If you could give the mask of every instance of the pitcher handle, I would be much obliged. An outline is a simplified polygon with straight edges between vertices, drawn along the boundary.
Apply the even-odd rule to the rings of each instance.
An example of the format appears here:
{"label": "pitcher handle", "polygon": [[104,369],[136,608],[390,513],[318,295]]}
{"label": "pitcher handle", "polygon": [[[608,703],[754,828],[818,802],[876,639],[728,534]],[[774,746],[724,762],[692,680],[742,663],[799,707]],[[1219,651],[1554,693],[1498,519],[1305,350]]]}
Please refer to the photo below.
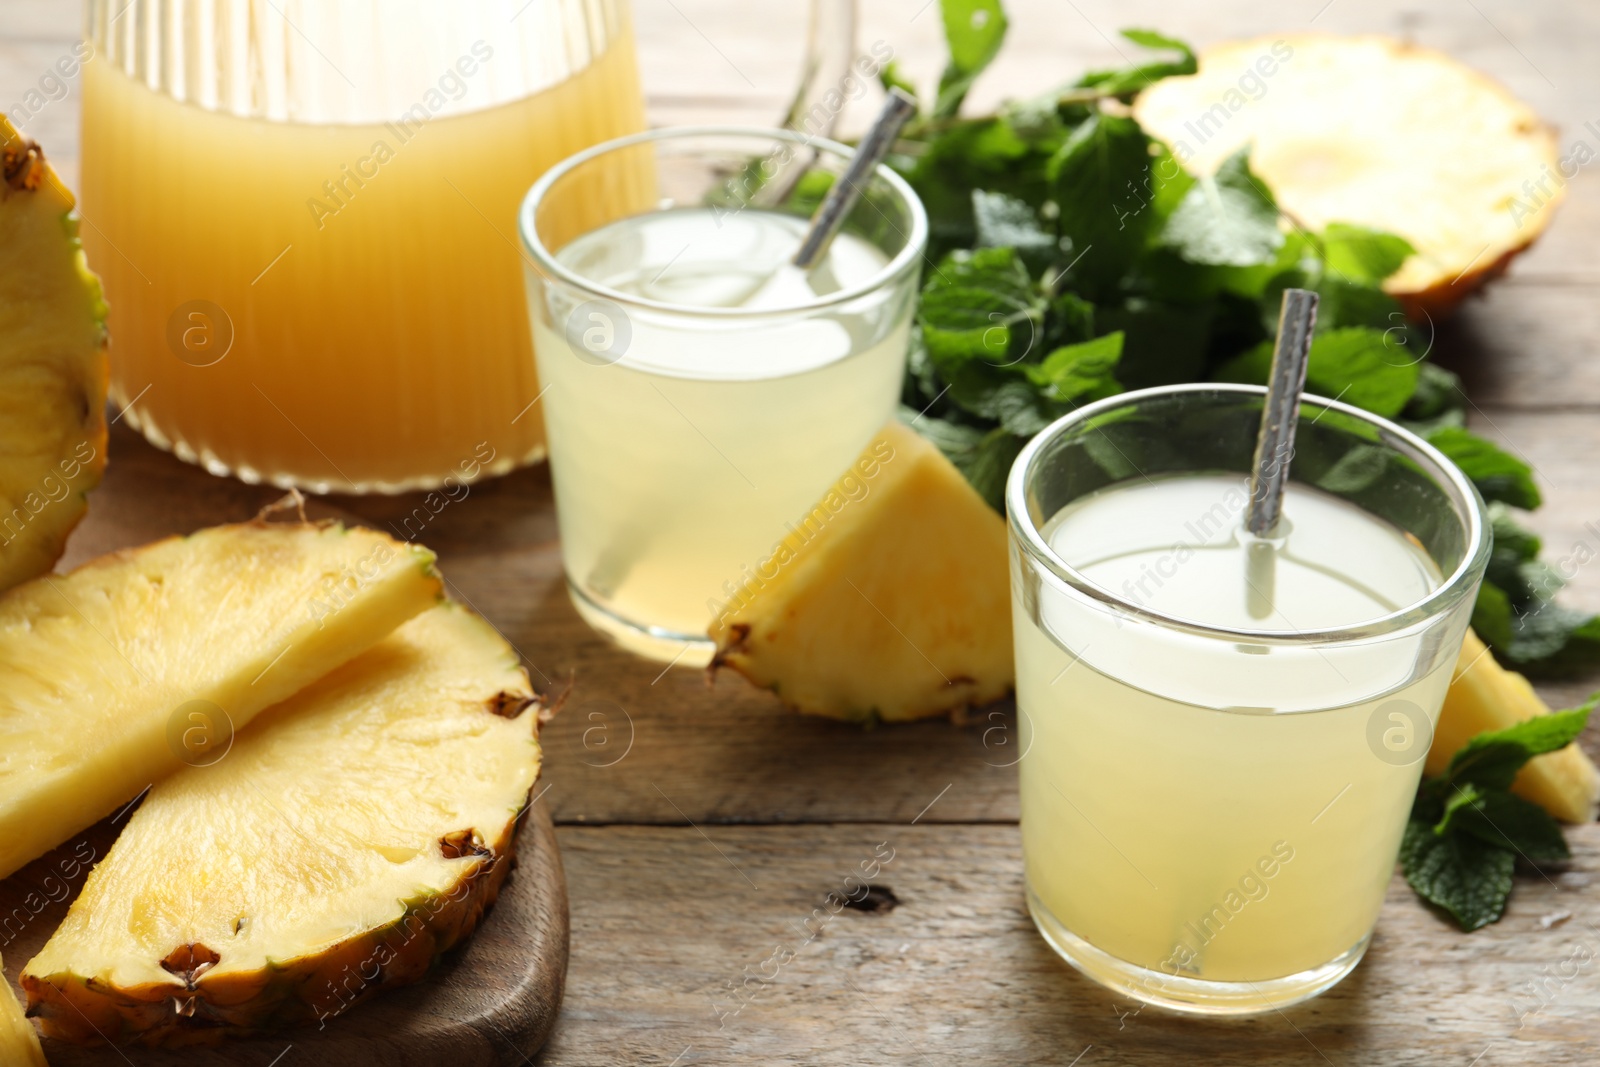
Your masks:
{"label": "pitcher handle", "polygon": [[856,56],[856,0],[812,0],[806,53],[799,86],[783,123],[784,127],[823,137],[832,135],[845,101],[852,95],[844,87]]}

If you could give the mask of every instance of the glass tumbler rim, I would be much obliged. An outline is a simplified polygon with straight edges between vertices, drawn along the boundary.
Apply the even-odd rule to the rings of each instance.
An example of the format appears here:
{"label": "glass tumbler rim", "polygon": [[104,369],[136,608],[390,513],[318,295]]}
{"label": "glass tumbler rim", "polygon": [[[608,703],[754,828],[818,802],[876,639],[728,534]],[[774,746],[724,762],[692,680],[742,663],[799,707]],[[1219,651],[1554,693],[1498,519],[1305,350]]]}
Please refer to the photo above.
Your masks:
{"label": "glass tumbler rim", "polygon": [[1030,559],[1058,579],[1072,596],[1085,598],[1122,615],[1144,619],[1168,629],[1217,640],[1279,646],[1300,646],[1355,643],[1396,633],[1444,615],[1477,586],[1490,553],[1491,541],[1485,505],[1475,486],[1458,467],[1434,446],[1392,421],[1353,405],[1303,392],[1299,402],[1337,412],[1374,427],[1383,435],[1383,443],[1433,468],[1427,472],[1449,488],[1465,515],[1465,550],[1459,563],[1429,594],[1393,612],[1356,624],[1319,630],[1285,631],[1212,626],[1141,606],[1096,583],[1065,562],[1046,542],[1028,511],[1028,474],[1046,445],[1083,422],[1116,409],[1159,398],[1192,394],[1244,397],[1266,395],[1266,386],[1226,383],[1184,383],[1123,392],[1076,409],[1051,423],[1023,447],[1009,473],[1005,494],[1007,522],[1013,540]]}
{"label": "glass tumbler rim", "polygon": [[847,161],[854,150],[841,142],[793,130],[740,124],[698,124],[657,128],[604,141],[565,158],[543,173],[525,196],[518,214],[519,239],[534,268],[547,279],[557,280],[588,295],[626,307],[721,320],[754,320],[796,313],[811,313],[843,305],[884,288],[924,254],[929,231],[925,207],[908,182],[885,164],[879,164],[873,175],[886,183],[907,207],[912,226],[904,247],[879,271],[861,283],[804,303],[766,308],[718,308],[658,301],[615,290],[589,279],[560,263],[538,233],[534,213],[555,184],[580,166],[611,152],[657,142],[698,137],[738,137],[784,141],[826,151]]}

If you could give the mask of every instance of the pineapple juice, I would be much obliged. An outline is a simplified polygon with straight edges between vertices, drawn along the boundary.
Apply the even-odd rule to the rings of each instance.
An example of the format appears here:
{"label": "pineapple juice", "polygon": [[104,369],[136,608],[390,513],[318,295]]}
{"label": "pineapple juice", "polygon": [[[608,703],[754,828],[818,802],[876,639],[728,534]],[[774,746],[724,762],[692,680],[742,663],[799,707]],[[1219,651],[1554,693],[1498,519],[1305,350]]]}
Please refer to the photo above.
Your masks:
{"label": "pineapple juice", "polygon": [[[113,347],[111,398],[152,441],[216,472],[322,490],[390,491],[497,473],[544,456],[544,436],[516,247],[516,208],[532,180],[577,149],[644,127],[631,31],[625,24],[603,53],[567,80],[518,100],[478,109],[369,124],[279,122],[205,109],[154,91],[100,57],[84,65],[82,240],[107,292]],[[408,70],[419,102],[444,102],[434,81],[476,92],[496,78],[496,46],[514,63],[514,41],[480,41],[449,70]]]}
{"label": "pineapple juice", "polygon": [[[1322,650],[1240,641],[1230,658],[1084,608],[1058,587],[1044,584],[1034,612],[1018,603],[1016,618],[1017,693],[1026,754],[1020,768],[1023,836],[1030,903],[1047,937],[1083,970],[1115,987],[1158,997],[1163,978],[1254,984],[1305,973],[1362,952],[1391,877],[1401,834],[1455,656],[1432,654],[1426,638]],[[1199,473],[1113,486],[1069,503],[1040,530],[1055,553],[1092,583],[1140,608],[1213,628],[1294,633],[1360,625],[1419,602],[1442,583],[1432,560],[1399,530],[1334,496],[1291,482],[1283,505],[1287,527],[1270,570],[1253,569],[1242,521],[1249,490],[1243,476]]]}
{"label": "pineapple juice", "polygon": [[[551,465],[567,575],[586,618],[639,652],[673,657],[703,637],[720,606],[743,585],[894,414],[901,383],[911,310],[910,287],[864,296],[822,316],[698,317],[694,309],[781,310],[863,285],[882,273],[889,259],[873,243],[841,232],[809,276],[788,265],[807,220],[770,211],[681,208],[625,218],[570,242],[555,255],[558,262],[605,289],[672,307],[672,313],[602,302],[560,307],[556,288],[535,311],[535,345],[551,442]],[[647,631],[668,642],[632,641],[626,627]]]}

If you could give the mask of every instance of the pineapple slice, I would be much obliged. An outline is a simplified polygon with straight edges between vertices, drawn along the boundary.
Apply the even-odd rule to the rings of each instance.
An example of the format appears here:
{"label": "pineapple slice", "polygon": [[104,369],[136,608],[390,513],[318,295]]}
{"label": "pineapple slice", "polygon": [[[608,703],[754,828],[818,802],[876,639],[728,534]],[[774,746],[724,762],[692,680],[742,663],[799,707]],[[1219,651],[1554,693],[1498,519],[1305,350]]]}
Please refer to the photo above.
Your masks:
{"label": "pineapple slice", "polygon": [[1243,145],[1252,144],[1251,163],[1291,218],[1318,231],[1332,221],[1358,224],[1406,237],[1417,251],[1384,285],[1413,314],[1438,314],[1499,273],[1547,227],[1576,165],[1561,159],[1554,131],[1496,82],[1440,53],[1379,36],[1342,37],[1310,34],[1221,43],[1200,54],[1198,74],[1160,80],[1135,100],[1134,115],[1149,132],[1166,141],[1191,173],[1208,173]]}
{"label": "pineapple slice", "polygon": [[328,524],[255,523],[214,528],[102,557],[66,575],[44,575],[0,597],[0,878],[126,804],[153,782],[186,763],[205,762],[255,715],[371,646],[442,596],[431,553],[378,533]]}
{"label": "pineapple slice", "polygon": [[[1480,732],[1502,729],[1550,711],[1522,675],[1502,669],[1474,632],[1468,631],[1424,767],[1429,776],[1443,772],[1453,754]],[[1512,792],[1546,809],[1552,816],[1572,824],[1594,821],[1600,801],[1600,772],[1576,743],[1560,750],[1537,757],[1524,766],[1512,785]]]}
{"label": "pineapple slice", "polygon": [[22,983],[47,1035],[78,1043],[186,1044],[328,1019],[381,989],[417,981],[440,954],[470,934],[512,865],[514,831],[539,771],[538,727],[542,710],[515,653],[487,622],[449,602],[419,615],[374,648],[262,716],[218,764],[184,770],[156,786],[91,876],[58,931],[24,970]]}
{"label": "pineapple slice", "polygon": [[38,1037],[23,1011],[8,983],[0,976],[0,1063],[8,1067],[47,1067]]}
{"label": "pineapple slice", "polygon": [[0,349],[0,591],[49,570],[61,554],[68,534],[86,511],[86,493],[99,482],[106,456],[106,310],[98,280],[88,269],[77,234],[74,198],[48,166],[38,145],[24,138],[0,115]]}
{"label": "pineapple slice", "polygon": [[1012,687],[1013,673],[1005,523],[934,446],[897,422],[885,427],[846,473],[719,616],[709,632],[719,648],[712,667],[729,666],[802,712],[856,721],[902,721],[952,712],[1000,698]]}

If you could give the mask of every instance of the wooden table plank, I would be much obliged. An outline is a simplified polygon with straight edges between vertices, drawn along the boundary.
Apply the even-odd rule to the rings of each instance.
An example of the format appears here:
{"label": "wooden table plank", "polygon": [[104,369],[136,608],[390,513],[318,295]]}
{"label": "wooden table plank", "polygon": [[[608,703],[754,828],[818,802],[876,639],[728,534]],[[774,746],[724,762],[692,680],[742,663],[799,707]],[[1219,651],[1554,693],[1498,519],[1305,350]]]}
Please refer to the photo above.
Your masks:
{"label": "wooden table plank", "polygon": [[[1007,1065],[1336,1064],[1342,1067],[1593,1064],[1600,1056],[1600,988],[1593,958],[1600,953],[1600,897],[1590,888],[1600,869],[1600,825],[1573,834],[1578,858],[1566,874],[1519,877],[1508,915],[1499,925],[1465,936],[1421,908],[1402,881],[1392,884],[1369,955],[1349,979],[1319,999],[1277,1015],[1235,1023],[1181,1019],[1115,999],[1068,968],[1042,943],[1023,908],[1018,838],[1015,828],[872,825],[695,829],[565,828],[559,831],[572,899],[573,944],[567,1006],[541,1064],[780,1064],[833,1065],[961,1063]],[[900,904],[885,912],[829,911],[823,902],[862,862],[894,851],[872,883],[890,889]],[[1539,920],[1564,913],[1571,917],[1545,930]]]}

